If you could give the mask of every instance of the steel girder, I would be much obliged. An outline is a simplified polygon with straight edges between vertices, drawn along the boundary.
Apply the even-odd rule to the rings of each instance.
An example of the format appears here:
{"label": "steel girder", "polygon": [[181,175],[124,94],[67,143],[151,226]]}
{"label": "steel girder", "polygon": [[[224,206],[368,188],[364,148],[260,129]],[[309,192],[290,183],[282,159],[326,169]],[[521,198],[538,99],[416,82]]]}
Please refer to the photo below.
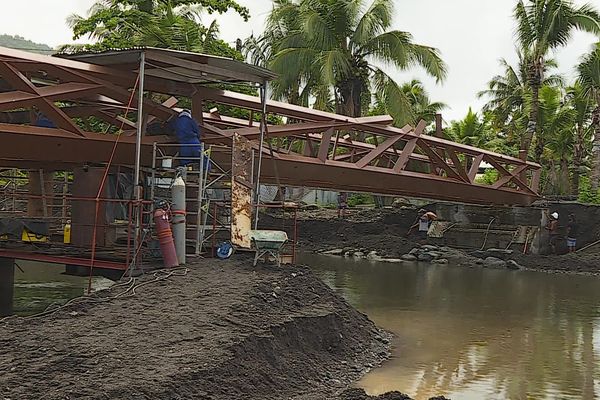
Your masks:
{"label": "steel girder", "polygon": [[[268,125],[261,182],[293,186],[303,186],[348,191],[360,191],[392,195],[424,197],[465,202],[496,204],[529,204],[537,198],[541,168],[537,164],[427,135],[424,123],[398,128],[391,126],[392,120],[389,116],[354,118],[269,100],[267,104],[268,113],[288,118],[288,124]],[[114,160],[115,165],[133,165],[134,141],[132,135],[137,123],[129,118],[135,113],[136,95],[132,95],[137,71],[133,69],[115,68],[9,50],[0,49],[0,148],[0,166],[61,168],[82,163],[107,163],[117,136],[87,132],[86,117],[94,116],[110,125],[123,128]],[[144,100],[144,127],[151,123],[163,124],[176,114],[177,95],[188,95],[192,100],[192,112],[203,124],[206,143],[230,145],[234,133],[251,140],[256,151],[260,128],[256,123],[203,111],[203,104],[207,101],[248,109],[253,113],[260,110],[260,100],[255,97],[182,82],[169,82],[158,76],[149,75],[145,86],[152,92]],[[484,161],[498,171],[499,179],[490,186],[476,182],[475,177],[479,167]],[[145,136],[142,145],[142,166],[150,166],[152,143],[170,141],[167,136]],[[41,128],[31,125],[33,109],[41,110],[58,128]],[[194,67],[185,61],[187,67]]]}

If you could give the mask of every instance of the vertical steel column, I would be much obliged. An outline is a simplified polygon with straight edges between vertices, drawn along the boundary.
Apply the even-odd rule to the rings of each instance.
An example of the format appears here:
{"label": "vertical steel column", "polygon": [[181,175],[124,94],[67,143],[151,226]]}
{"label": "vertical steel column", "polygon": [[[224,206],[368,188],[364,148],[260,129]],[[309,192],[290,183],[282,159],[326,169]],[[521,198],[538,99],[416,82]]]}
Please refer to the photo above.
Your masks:
{"label": "vertical steel column", "polygon": [[129,272],[132,277],[137,261],[138,247],[140,247],[141,216],[138,208],[142,208],[140,204],[142,197],[142,187],[140,183],[141,144],[143,129],[143,99],[144,89],[145,67],[145,53],[143,50],[140,54],[139,76],[138,91],[138,110],[137,114],[135,163],[134,178],[135,198],[136,202],[134,207],[135,217],[134,244],[133,255]]}
{"label": "vertical steel column", "polygon": [[260,132],[259,156],[258,161],[256,180],[256,196],[255,194],[256,201],[254,229],[258,228],[259,211],[260,197],[260,178],[262,162],[264,137],[266,129],[266,82],[264,82],[260,88],[260,92],[262,115],[261,119]]}
{"label": "vertical steel column", "polygon": [[10,258],[0,258],[0,317],[12,315],[13,311],[14,275],[14,270],[15,260]]}

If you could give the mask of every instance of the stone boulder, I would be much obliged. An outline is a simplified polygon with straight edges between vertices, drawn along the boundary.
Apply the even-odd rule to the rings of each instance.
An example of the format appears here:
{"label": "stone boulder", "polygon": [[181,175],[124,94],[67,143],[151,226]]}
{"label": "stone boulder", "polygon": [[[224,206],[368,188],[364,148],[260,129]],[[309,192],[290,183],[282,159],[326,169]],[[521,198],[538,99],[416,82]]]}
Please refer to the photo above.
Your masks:
{"label": "stone boulder", "polygon": [[331,250],[325,251],[321,254],[327,255],[342,256],[344,253],[344,249],[333,249]]}
{"label": "stone boulder", "polygon": [[411,261],[409,262],[416,261],[417,261],[417,256],[416,256],[412,254],[405,254],[401,256],[401,259],[405,261]]}
{"label": "stone boulder", "polygon": [[488,257],[483,261],[483,265],[488,268],[506,268],[507,264],[507,262],[501,259],[493,257]]}

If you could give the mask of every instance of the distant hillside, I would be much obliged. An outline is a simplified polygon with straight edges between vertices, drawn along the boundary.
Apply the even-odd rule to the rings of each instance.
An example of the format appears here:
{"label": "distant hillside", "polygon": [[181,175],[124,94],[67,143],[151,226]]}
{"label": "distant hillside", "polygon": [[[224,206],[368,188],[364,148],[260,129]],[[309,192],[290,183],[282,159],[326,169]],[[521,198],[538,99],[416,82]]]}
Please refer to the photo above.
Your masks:
{"label": "distant hillside", "polygon": [[36,43],[19,36],[13,36],[4,34],[0,34],[0,46],[28,51],[36,53],[49,55],[55,51],[49,45]]}

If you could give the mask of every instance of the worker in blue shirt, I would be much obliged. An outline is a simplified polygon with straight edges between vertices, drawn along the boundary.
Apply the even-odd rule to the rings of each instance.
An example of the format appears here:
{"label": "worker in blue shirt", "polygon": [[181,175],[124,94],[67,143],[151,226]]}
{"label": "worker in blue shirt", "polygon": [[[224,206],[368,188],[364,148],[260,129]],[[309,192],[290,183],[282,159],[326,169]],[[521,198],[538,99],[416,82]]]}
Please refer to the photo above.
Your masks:
{"label": "worker in blue shirt", "polygon": [[52,128],[56,128],[56,126],[46,115],[41,112],[36,112],[36,118],[35,125],[39,127]]}
{"label": "worker in blue shirt", "polygon": [[[183,109],[177,117],[174,124],[175,132],[178,142],[181,146],[179,151],[180,163],[181,166],[187,166],[188,164],[199,163],[200,153],[201,150],[200,131],[198,124],[192,117],[190,110]],[[196,159],[190,159],[186,157],[194,158]]]}

